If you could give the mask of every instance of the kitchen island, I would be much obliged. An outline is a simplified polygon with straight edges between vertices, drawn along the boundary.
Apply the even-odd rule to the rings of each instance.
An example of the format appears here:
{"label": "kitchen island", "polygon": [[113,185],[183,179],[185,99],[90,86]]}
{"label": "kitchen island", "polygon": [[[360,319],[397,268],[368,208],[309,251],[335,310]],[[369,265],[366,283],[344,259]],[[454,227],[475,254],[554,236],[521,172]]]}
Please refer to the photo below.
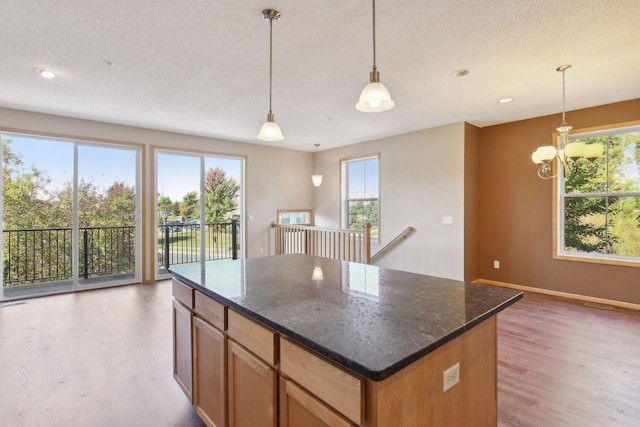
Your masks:
{"label": "kitchen island", "polygon": [[225,260],[171,267],[174,278],[174,376],[207,425],[302,426],[495,426],[497,422],[496,381],[496,314],[522,297],[521,293],[513,290],[427,276],[361,264],[297,254],[239,260]]}

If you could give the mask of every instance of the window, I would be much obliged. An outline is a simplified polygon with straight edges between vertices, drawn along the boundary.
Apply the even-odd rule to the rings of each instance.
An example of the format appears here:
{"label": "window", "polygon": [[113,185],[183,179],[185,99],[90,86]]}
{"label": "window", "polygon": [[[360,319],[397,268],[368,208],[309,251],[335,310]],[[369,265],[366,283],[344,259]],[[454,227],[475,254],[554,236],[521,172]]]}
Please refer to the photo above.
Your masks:
{"label": "window", "polygon": [[285,225],[312,225],[312,213],[311,209],[290,209],[288,210],[278,210],[277,214],[278,216],[278,224]]}
{"label": "window", "polygon": [[371,223],[371,237],[373,242],[379,242],[379,214],[380,210],[379,197],[379,155],[342,161],[343,193],[343,227],[350,229],[362,229],[367,223]]}
{"label": "window", "polygon": [[559,226],[558,253],[560,257],[578,257],[588,261],[629,264],[640,263],[640,125],[634,125],[590,132],[577,133],[570,135],[571,142],[582,142],[586,144],[601,144],[604,149],[603,155],[592,162],[580,159],[580,167],[573,173],[564,178],[560,175],[558,182],[558,222]]}

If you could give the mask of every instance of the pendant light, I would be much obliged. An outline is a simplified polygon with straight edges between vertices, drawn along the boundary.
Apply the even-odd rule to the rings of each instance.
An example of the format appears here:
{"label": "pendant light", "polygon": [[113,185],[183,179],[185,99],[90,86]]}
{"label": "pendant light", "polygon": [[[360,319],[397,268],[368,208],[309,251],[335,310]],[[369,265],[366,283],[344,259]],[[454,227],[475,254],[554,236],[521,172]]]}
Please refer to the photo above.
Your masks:
{"label": "pendant light", "polygon": [[277,10],[271,9],[266,9],[262,11],[262,16],[264,19],[269,21],[270,27],[270,47],[269,86],[269,111],[266,122],[262,126],[258,138],[265,141],[281,141],[284,137],[279,126],[274,120],[274,116],[272,112],[272,24],[274,20],[280,20],[281,14]]}
{"label": "pendant light", "polygon": [[356,105],[357,110],[365,112],[380,112],[389,110],[393,108],[395,104],[393,100],[391,100],[390,94],[386,87],[380,82],[379,73],[377,69],[376,62],[375,9],[375,0],[372,0],[373,10],[373,65],[372,70],[370,73],[370,82],[362,91],[360,95],[359,101]]}
{"label": "pendant light", "polygon": [[312,182],[315,187],[319,187],[321,184],[323,179],[323,175],[319,174],[318,169],[318,158],[317,160],[318,154],[318,148],[320,144],[314,144],[316,148],[315,159],[315,174],[311,175]]}

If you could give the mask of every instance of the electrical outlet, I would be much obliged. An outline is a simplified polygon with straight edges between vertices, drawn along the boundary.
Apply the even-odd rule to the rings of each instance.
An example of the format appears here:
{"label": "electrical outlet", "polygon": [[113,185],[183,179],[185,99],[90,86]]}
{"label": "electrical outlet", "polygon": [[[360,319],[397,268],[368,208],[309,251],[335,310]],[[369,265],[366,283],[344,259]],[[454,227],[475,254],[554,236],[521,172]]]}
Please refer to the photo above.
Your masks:
{"label": "electrical outlet", "polygon": [[500,261],[498,260],[494,260],[493,264],[494,268],[495,269],[499,269],[500,267]]}
{"label": "electrical outlet", "polygon": [[445,392],[455,385],[459,383],[460,380],[459,363],[455,364],[443,372],[443,392]]}

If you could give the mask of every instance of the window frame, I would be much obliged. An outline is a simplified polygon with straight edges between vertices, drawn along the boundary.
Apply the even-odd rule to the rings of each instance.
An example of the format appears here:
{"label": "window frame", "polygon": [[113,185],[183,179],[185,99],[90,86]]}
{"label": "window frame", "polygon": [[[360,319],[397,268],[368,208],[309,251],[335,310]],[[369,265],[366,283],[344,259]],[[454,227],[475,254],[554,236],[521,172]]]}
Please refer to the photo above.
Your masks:
{"label": "window frame", "polygon": [[[356,201],[377,201],[378,205],[377,214],[378,212],[377,236],[371,236],[371,244],[379,244],[381,237],[381,156],[379,152],[377,153],[363,155],[342,159],[340,163],[341,167],[341,227],[348,230],[349,218],[348,219],[349,211],[349,202]],[[348,166],[357,162],[363,162],[372,159],[377,159],[377,173],[378,177],[377,182],[377,198],[348,198],[349,183],[348,174]]]}
{"label": "window frame", "polygon": [[[313,212],[312,209],[277,209],[277,223],[280,225],[298,225],[313,226],[314,224]],[[285,223],[281,222],[283,214],[296,214],[298,213],[307,213],[309,217],[309,222],[307,223],[283,224]]]}
{"label": "window frame", "polygon": [[[600,196],[617,197],[640,197],[640,191],[634,192],[618,192],[565,194],[565,177],[556,165],[557,182],[553,186],[553,259],[601,264],[640,267],[640,257],[595,253],[589,253],[568,251],[564,249],[565,237],[565,200]],[[640,130],[640,120],[638,121],[626,122],[587,128],[575,129],[570,132],[569,140],[622,133],[629,128],[636,128],[632,132]],[[556,147],[559,139],[559,132],[554,132],[552,138]],[[557,165],[558,161],[553,163]]]}

